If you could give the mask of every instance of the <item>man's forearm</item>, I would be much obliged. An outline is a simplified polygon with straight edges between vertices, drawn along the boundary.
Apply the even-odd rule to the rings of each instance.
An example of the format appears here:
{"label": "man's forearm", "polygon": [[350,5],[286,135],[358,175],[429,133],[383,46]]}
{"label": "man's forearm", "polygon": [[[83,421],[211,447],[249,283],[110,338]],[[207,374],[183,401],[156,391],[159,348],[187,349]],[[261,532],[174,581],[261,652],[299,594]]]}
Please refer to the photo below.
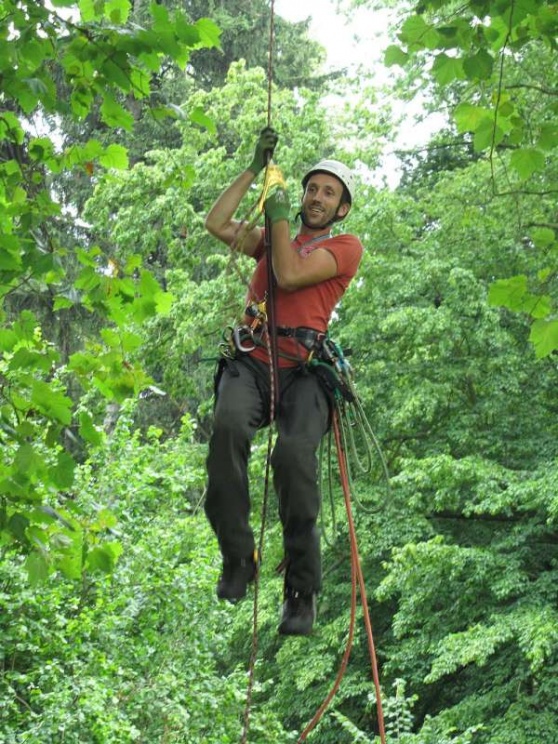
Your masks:
{"label": "man's forearm", "polygon": [[216,201],[209,212],[205,220],[205,227],[210,233],[222,241],[230,244],[233,235],[236,228],[237,223],[233,222],[233,218],[242,200],[256,176],[251,170],[247,169],[238,176],[228,188],[226,188]]}

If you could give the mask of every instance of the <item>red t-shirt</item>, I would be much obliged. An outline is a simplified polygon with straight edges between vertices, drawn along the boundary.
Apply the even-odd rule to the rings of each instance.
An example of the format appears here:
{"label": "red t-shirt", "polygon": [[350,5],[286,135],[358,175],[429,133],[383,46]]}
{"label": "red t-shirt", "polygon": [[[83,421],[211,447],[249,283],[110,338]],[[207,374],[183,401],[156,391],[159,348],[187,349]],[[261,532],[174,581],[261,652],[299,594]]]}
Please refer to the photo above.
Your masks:
{"label": "red t-shirt", "polygon": [[[324,236],[322,240],[313,240],[311,236],[299,235],[291,242],[291,247],[304,258],[317,248],[328,250],[335,258],[337,265],[337,274],[328,280],[290,292],[274,287],[276,325],[287,327],[308,327],[320,332],[326,332],[333,311],[357,271],[364,247],[356,236],[348,234],[330,237]],[[267,288],[267,259],[264,246],[264,236],[262,231],[262,238],[254,256],[258,263],[251,279],[246,299],[246,305],[264,300]],[[294,366],[308,357],[308,351],[294,339],[278,336],[279,367]],[[268,362],[268,354],[265,348],[258,347],[250,354],[255,358]],[[246,316],[244,321],[249,324],[254,319]],[[285,358],[282,353],[295,359]]]}

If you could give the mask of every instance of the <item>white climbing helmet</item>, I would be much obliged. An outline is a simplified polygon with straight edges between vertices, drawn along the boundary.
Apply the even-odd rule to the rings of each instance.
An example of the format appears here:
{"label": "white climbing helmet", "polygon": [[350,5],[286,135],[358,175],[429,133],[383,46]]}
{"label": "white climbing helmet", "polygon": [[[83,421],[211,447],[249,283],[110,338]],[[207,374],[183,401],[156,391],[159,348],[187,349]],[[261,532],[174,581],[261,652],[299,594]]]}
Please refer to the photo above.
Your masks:
{"label": "white climbing helmet", "polygon": [[351,204],[353,199],[355,190],[356,182],[355,176],[352,170],[339,161],[331,159],[324,159],[319,162],[308,171],[304,176],[302,180],[302,185],[304,189],[309,179],[312,174],[321,172],[325,173],[329,173],[335,176],[345,187],[348,193]]}

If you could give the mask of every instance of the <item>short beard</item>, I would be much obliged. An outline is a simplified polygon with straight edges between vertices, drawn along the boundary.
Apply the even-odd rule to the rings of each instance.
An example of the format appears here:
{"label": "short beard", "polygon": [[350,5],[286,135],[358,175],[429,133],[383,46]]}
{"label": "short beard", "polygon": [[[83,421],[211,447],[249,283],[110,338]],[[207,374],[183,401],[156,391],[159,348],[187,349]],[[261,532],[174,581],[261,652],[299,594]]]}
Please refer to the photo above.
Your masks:
{"label": "short beard", "polygon": [[327,228],[334,224],[338,219],[336,216],[322,224],[314,225],[316,224],[310,224],[306,219],[303,208],[301,209],[298,214],[303,224],[310,229],[318,230]]}
{"label": "short beard", "polygon": [[344,217],[338,217],[337,214],[342,204],[342,199],[341,199],[336,209],[335,208],[334,216],[329,220],[320,225],[313,225],[308,222],[305,217],[303,208],[301,208],[296,217],[300,217],[301,221],[304,225],[310,229],[325,229],[331,227],[335,223],[342,220]]}

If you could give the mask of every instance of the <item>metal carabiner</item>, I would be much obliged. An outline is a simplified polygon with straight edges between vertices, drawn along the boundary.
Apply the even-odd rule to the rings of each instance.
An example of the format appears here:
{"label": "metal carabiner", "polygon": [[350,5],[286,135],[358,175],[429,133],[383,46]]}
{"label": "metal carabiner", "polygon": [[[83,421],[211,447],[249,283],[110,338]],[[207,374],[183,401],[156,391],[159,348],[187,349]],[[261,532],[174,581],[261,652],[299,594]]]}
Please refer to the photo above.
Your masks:
{"label": "metal carabiner", "polygon": [[[233,336],[234,344],[239,351],[246,353],[253,351],[256,347],[252,329],[246,325],[234,327]],[[245,347],[244,343],[248,337],[251,341],[251,345]],[[243,334],[243,338],[241,338],[241,334]]]}

